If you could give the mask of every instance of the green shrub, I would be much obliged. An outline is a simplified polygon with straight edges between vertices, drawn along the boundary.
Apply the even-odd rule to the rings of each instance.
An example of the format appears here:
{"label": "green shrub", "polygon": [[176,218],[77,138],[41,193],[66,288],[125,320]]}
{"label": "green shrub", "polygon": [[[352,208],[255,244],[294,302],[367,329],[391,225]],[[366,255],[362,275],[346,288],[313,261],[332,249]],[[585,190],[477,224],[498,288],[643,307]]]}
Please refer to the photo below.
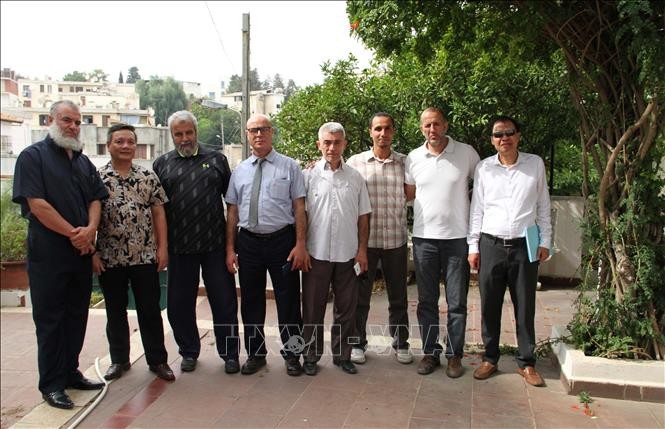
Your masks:
{"label": "green shrub", "polygon": [[0,260],[5,261],[18,261],[27,259],[27,234],[28,224],[27,220],[21,217],[19,206],[11,201],[11,193],[7,191],[2,193],[0,209],[1,222],[0,227],[1,231],[0,252]]}

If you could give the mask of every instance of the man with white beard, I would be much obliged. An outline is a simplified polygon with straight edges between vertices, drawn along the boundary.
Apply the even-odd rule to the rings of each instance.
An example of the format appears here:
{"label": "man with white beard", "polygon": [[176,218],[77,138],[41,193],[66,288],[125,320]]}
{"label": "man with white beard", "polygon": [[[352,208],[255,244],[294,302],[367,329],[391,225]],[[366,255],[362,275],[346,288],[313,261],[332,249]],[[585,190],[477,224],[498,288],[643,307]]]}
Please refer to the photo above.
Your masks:
{"label": "man with white beard", "polygon": [[97,390],[105,384],[86,379],[78,369],[78,360],[85,335],[92,284],[92,266],[91,257],[95,252],[95,235],[100,218],[101,200],[108,197],[108,193],[95,167],[82,152],[83,145],[79,138],[81,119],[79,107],[70,101],[58,101],[51,106],[48,118],[49,132],[45,139],[26,148],[18,157],[14,174],[13,201],[21,205],[22,215],[29,220],[28,239],[28,273],[38,347],[39,388],[45,401],[55,408],[72,409],[74,404],[64,389]]}

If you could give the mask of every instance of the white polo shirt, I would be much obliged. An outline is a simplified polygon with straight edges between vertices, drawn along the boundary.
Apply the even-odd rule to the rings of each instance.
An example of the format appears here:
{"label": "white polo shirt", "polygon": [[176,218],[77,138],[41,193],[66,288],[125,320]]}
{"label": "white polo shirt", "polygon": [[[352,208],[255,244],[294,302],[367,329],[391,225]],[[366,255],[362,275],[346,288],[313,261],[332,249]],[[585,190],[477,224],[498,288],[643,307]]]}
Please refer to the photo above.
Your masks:
{"label": "white polo shirt", "polygon": [[328,163],[322,158],[312,168],[304,170],[305,184],[307,190],[306,205],[308,222],[307,247],[309,254],[314,258],[322,261],[337,262],[347,262],[356,256],[358,249],[358,217],[371,212],[370,200],[364,178],[354,169],[342,162],[338,170],[332,171]]}
{"label": "white polo shirt", "polygon": [[405,183],[416,186],[416,193],[414,203],[413,237],[432,239],[459,239],[467,236],[469,213],[469,179],[473,178],[475,167],[480,159],[476,151],[469,145],[455,141],[447,135],[448,143],[443,152],[437,156],[429,152],[426,143],[410,152],[406,159],[405,172]]}

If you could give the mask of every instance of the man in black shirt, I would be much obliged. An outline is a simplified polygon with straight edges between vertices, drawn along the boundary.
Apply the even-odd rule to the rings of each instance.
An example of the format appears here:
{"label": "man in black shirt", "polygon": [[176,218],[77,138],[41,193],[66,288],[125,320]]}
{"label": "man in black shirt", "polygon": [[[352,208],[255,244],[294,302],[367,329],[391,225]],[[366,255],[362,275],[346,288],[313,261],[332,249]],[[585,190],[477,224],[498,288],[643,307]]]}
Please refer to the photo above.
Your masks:
{"label": "man in black shirt", "polygon": [[92,269],[91,256],[95,251],[94,241],[101,210],[100,200],[109,196],[94,166],[82,152],[83,144],[79,139],[81,119],[79,107],[70,101],[58,101],[51,106],[48,118],[49,133],[45,139],[26,148],[17,159],[14,176],[13,201],[21,205],[22,214],[29,220],[28,241],[28,271],[38,347],[39,389],[48,404],[56,408],[71,409],[75,405],[63,389],[70,388],[88,390],[101,389],[105,384],[86,379],[78,369],[78,360],[85,336],[92,283]]}
{"label": "man in black shirt", "polygon": [[189,111],[177,111],[169,117],[168,124],[176,148],[155,160],[153,167],[165,190],[169,200],[165,207],[167,216],[169,256],[167,314],[182,358],[181,371],[188,372],[194,370],[200,353],[200,341],[196,319],[196,302],[199,286],[199,272],[202,276],[212,313],[218,354],[225,360],[225,372],[234,373],[239,371],[238,355],[239,349],[237,302],[234,277],[225,268],[225,229],[226,225],[222,200],[227,190],[231,173],[226,157],[221,152],[209,150],[199,145],[197,139],[197,120]]}

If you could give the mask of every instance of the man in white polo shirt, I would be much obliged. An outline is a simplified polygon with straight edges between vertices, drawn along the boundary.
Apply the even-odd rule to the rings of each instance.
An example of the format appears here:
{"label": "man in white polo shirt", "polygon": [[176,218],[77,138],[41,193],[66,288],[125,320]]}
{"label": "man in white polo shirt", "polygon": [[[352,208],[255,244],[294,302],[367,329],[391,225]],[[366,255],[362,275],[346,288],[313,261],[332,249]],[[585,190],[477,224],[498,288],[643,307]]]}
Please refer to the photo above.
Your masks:
{"label": "man in white polo shirt", "polygon": [[461,362],[464,347],[467,310],[466,306],[469,281],[468,247],[466,241],[469,207],[469,181],[479,160],[478,154],[471,146],[456,141],[447,135],[448,122],[443,112],[437,108],[429,107],[421,115],[421,131],[426,139],[425,144],[410,152],[406,161],[405,181],[408,201],[414,198],[413,248],[419,299],[418,300],[417,315],[421,331],[424,356],[418,367],[418,374],[430,374],[440,365],[440,358],[443,348],[439,343],[439,315],[438,302],[440,294],[439,282],[442,274],[445,282],[445,293],[447,304],[447,342],[445,354],[448,359],[446,374],[453,379],[464,374]]}

